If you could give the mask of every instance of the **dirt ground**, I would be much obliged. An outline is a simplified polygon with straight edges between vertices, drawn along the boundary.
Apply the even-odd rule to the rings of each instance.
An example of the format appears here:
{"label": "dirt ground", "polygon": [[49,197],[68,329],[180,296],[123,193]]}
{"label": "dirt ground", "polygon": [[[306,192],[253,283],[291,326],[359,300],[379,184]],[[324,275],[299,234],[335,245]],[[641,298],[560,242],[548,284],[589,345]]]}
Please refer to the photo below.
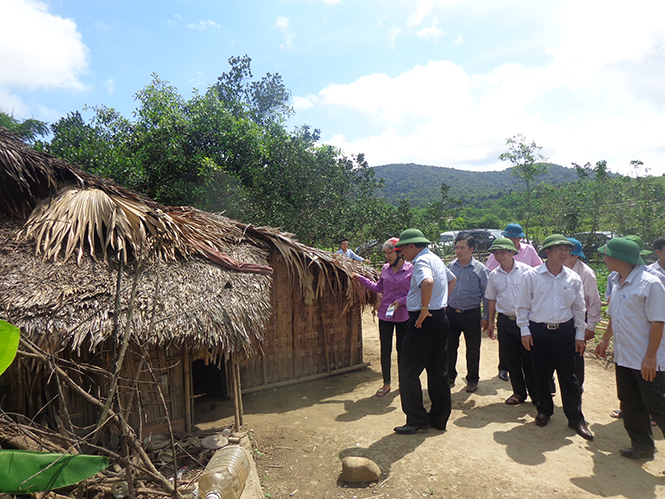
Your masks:
{"label": "dirt ground", "polygon": [[[363,320],[365,360],[372,363],[369,368],[312,382],[251,394],[244,396],[245,429],[251,431],[255,445],[255,459],[266,498],[382,499],[435,498],[550,498],[623,497],[633,499],[665,497],[665,444],[659,431],[655,431],[661,452],[650,462],[636,462],[621,457],[617,449],[628,447],[629,442],[621,422],[610,417],[611,410],[618,408],[613,367],[587,357],[583,411],[596,437],[592,442],[585,441],[568,428],[557,393],[555,413],[547,427],[539,428],[534,423],[537,409],[530,403],[510,407],[503,402],[511,394],[510,385],[497,377],[497,343],[484,338],[482,347],[480,388],[475,394],[467,394],[462,380],[465,373],[463,345],[460,349],[458,382],[453,389],[453,410],[446,433],[431,429],[414,435],[396,435],[392,428],[406,423],[400,405],[396,366],[393,362],[393,391],[382,399],[373,395],[382,383],[380,374],[378,326],[368,312]],[[383,479],[367,486],[346,485],[340,482],[341,459],[347,456],[365,456],[376,462],[383,472]],[[230,424],[233,412],[230,402],[210,404],[205,412],[197,411],[198,428],[207,429]]]}

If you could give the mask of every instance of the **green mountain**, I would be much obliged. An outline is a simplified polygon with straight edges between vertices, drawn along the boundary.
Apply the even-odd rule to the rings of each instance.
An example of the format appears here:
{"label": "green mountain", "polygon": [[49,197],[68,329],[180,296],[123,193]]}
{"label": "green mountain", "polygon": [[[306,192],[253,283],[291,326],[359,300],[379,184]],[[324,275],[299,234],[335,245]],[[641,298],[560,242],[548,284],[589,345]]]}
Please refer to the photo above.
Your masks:
{"label": "green mountain", "polygon": [[[422,165],[412,164],[389,164],[375,167],[376,176],[385,180],[385,187],[378,193],[392,204],[397,204],[400,200],[409,198],[412,206],[423,206],[440,198],[441,183],[445,183],[450,186],[450,196],[461,199],[464,205],[470,197],[476,200],[485,199],[496,199],[504,195],[524,188],[524,183],[518,178],[511,175],[512,168],[500,171],[477,172],[444,167]],[[577,179],[576,170],[549,163],[548,173],[538,178],[537,183],[545,182],[552,185],[570,182]]]}

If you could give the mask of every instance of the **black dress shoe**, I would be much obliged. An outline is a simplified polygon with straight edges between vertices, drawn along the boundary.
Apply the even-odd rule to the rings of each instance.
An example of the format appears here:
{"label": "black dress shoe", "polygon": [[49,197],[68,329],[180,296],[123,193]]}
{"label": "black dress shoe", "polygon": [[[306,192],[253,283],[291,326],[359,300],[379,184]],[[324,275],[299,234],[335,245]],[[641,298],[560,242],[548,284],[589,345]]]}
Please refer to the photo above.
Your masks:
{"label": "black dress shoe", "polygon": [[535,422],[537,426],[542,427],[546,426],[550,420],[550,416],[540,413],[538,413],[535,419]]}
{"label": "black dress shoe", "polygon": [[653,459],[654,455],[654,450],[643,450],[633,447],[626,449],[620,449],[619,451],[622,456],[631,459]]}
{"label": "black dress shoe", "polygon": [[509,376],[508,371],[504,370],[500,370],[498,376],[501,380],[505,381],[509,381]]}
{"label": "black dress shoe", "polygon": [[419,426],[404,425],[404,426],[395,427],[394,432],[398,434],[415,434],[416,432],[428,429],[430,427],[429,425],[421,427]]}
{"label": "black dress shoe", "polygon": [[575,430],[578,435],[585,439],[590,441],[594,439],[594,437],[592,433],[585,422],[582,422],[578,424],[569,424],[569,427]]}
{"label": "black dress shoe", "polygon": [[476,382],[468,382],[466,390],[466,392],[471,393],[473,393],[477,391],[478,389],[478,383]]}

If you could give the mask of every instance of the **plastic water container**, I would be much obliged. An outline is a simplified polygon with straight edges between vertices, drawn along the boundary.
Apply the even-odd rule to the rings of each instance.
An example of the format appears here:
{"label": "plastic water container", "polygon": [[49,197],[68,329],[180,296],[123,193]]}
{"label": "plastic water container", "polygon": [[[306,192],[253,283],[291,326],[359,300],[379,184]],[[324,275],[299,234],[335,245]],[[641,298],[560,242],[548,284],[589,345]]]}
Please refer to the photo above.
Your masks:
{"label": "plastic water container", "polygon": [[250,469],[250,461],[251,457],[243,447],[238,445],[231,445],[218,450],[211,459],[199,479],[199,494],[202,499],[239,499],[244,489]]}

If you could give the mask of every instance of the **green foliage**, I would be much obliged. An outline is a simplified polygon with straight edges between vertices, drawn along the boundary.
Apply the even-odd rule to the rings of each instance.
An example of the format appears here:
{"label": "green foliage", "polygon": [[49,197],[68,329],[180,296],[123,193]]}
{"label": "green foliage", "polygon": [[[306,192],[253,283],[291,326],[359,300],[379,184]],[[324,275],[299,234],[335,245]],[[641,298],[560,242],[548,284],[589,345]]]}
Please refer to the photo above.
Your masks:
{"label": "green foliage", "polygon": [[11,365],[16,355],[20,338],[20,330],[11,324],[3,320],[0,320],[0,375]]}
{"label": "green foliage", "polygon": [[[409,199],[413,207],[423,207],[440,198],[440,185],[445,184],[450,186],[450,196],[464,206],[495,208],[499,202],[505,201],[501,206],[513,207],[516,201],[523,198],[520,180],[511,174],[512,168],[501,171],[476,172],[443,167],[412,164],[389,164],[374,167],[377,177],[385,180],[385,185],[378,193],[390,203],[397,206],[401,199]],[[536,180],[535,185],[543,183],[555,185],[568,183],[577,179],[575,170],[548,163],[548,172]]]}
{"label": "green foliage", "polygon": [[2,111],[0,111],[0,126],[5,128],[19,135],[25,142],[34,143],[38,136],[44,136],[48,134],[48,125],[44,122],[34,119],[29,119],[21,121],[17,119],[13,116]]}
{"label": "green foliage", "polygon": [[17,450],[0,450],[0,492],[8,494],[22,494],[53,490],[75,484],[90,477],[103,470],[108,466],[108,457],[97,456],[76,455]]}
{"label": "green foliage", "polygon": [[509,161],[513,166],[511,174],[519,178],[524,182],[526,190],[526,220],[524,226],[524,230],[528,239],[529,236],[529,223],[533,208],[532,203],[532,195],[536,179],[547,172],[548,166],[544,163],[548,159],[539,152],[542,148],[536,145],[534,141],[527,143],[526,139],[523,135],[519,134],[505,141],[509,149],[498,157],[502,161]]}

